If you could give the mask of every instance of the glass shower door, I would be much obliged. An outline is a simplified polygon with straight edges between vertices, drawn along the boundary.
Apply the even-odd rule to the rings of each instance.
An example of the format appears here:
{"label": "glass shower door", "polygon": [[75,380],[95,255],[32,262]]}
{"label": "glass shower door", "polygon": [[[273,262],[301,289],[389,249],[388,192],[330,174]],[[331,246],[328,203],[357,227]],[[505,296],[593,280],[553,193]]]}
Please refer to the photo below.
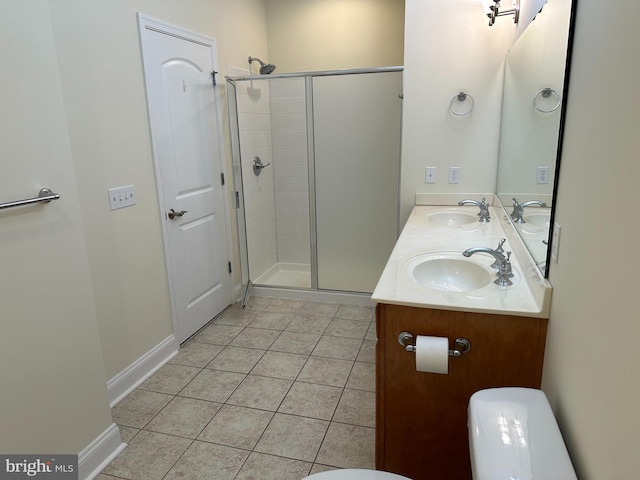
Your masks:
{"label": "glass shower door", "polygon": [[317,276],[319,289],[371,293],[395,244],[398,233],[399,186],[402,100],[402,72],[384,72],[318,77],[313,78],[313,113],[316,229],[317,241]]}
{"label": "glass shower door", "polygon": [[232,155],[234,186],[233,203],[236,210],[236,214],[238,241],[240,258],[240,267],[242,306],[245,307],[248,301],[251,284],[249,273],[248,246],[246,227],[246,220],[244,202],[244,193],[242,175],[242,171],[241,154],[238,123],[238,117],[236,87],[233,82],[227,80],[227,98],[229,107]]}

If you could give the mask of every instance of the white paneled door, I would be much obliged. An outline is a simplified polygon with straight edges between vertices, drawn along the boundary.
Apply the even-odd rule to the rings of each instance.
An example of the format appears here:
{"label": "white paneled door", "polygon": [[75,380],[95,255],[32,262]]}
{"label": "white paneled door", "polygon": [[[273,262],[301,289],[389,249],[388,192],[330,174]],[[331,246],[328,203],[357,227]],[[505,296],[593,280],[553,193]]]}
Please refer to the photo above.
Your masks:
{"label": "white paneled door", "polygon": [[149,111],[161,211],[163,215],[165,244],[176,335],[179,342],[183,342],[231,303],[232,289],[226,196],[223,177],[224,165],[219,93],[214,85],[212,73],[216,68],[215,40],[173,27],[141,15],[140,26]]}

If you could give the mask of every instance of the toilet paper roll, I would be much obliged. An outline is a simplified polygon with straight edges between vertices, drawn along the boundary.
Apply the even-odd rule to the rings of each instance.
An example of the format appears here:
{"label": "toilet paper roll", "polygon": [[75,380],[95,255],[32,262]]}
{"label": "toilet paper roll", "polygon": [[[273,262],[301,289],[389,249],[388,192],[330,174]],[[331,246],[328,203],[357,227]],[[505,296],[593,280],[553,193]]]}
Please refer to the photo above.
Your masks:
{"label": "toilet paper roll", "polygon": [[415,349],[416,367],[417,371],[441,374],[448,374],[448,358],[449,342],[448,338],[444,337],[422,336],[418,335],[416,339]]}

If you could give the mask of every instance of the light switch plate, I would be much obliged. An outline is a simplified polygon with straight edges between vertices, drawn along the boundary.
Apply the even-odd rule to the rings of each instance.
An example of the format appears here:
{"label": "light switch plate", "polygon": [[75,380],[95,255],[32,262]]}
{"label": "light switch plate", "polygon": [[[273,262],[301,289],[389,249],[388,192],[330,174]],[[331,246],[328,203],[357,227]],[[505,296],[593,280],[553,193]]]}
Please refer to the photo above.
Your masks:
{"label": "light switch plate", "polygon": [[134,185],[127,185],[129,186],[117,187],[108,189],[108,193],[110,206],[110,210],[114,210],[134,205],[136,204]]}
{"label": "light switch plate", "polygon": [[425,183],[428,184],[435,184],[436,182],[436,167],[426,167],[425,172]]}

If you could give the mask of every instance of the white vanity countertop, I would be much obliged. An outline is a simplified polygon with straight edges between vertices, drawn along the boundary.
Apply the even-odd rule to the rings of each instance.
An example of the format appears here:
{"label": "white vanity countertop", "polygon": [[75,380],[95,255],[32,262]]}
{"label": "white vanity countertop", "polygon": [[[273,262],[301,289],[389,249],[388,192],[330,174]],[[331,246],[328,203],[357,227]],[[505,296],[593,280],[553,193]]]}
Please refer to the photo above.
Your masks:
{"label": "white vanity countertop", "polygon": [[[453,215],[464,214],[476,216],[479,209],[475,206],[415,206],[395,246],[371,297],[374,302],[428,308],[544,318],[548,318],[551,293],[551,286],[537,268],[533,259],[502,209],[490,206],[491,222],[484,224],[477,222],[461,225],[445,225],[434,222],[434,214],[444,214]],[[490,282],[487,286],[466,292],[440,291],[422,286],[413,277],[410,267],[427,254],[441,254],[451,258],[464,259],[488,266],[496,259],[485,253],[477,253],[466,259],[461,253],[471,247],[488,247],[495,249],[502,238],[506,238],[504,249],[512,252],[511,261],[514,274],[513,285],[504,287]]]}

